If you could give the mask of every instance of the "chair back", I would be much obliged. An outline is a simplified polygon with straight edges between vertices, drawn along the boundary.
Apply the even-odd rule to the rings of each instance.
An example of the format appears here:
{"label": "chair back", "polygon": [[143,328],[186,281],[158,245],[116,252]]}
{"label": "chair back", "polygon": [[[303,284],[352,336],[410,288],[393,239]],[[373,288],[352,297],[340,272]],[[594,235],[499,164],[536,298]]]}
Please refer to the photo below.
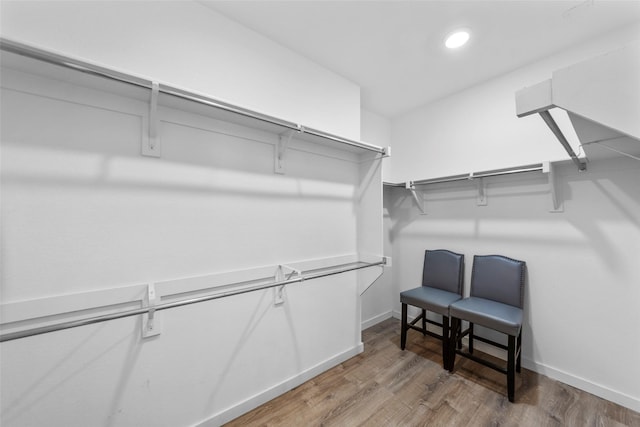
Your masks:
{"label": "chair back", "polygon": [[464,277],[464,255],[446,250],[438,249],[440,250],[426,250],[424,260],[422,286],[426,286],[440,289],[462,295],[462,288]]}
{"label": "chair back", "polygon": [[480,256],[476,255],[474,257],[470,290],[470,296],[487,299],[521,308],[523,307],[524,293],[524,287],[526,263],[522,261],[515,260],[501,255],[492,255]]}

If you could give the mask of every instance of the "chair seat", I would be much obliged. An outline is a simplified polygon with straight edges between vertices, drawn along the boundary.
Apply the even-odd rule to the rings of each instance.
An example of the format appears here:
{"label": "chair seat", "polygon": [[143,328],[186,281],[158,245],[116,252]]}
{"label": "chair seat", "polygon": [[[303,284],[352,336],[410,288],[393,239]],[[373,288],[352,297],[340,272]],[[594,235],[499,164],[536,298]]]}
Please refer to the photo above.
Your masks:
{"label": "chair seat", "polygon": [[489,328],[513,336],[517,336],[521,328],[523,316],[523,312],[520,308],[490,300],[476,297],[470,297],[450,304],[450,316]]}
{"label": "chair seat", "polygon": [[435,288],[424,286],[405,291],[400,294],[400,299],[401,303],[410,305],[431,311],[449,317],[449,304],[461,299],[460,295],[456,293],[450,292]]}

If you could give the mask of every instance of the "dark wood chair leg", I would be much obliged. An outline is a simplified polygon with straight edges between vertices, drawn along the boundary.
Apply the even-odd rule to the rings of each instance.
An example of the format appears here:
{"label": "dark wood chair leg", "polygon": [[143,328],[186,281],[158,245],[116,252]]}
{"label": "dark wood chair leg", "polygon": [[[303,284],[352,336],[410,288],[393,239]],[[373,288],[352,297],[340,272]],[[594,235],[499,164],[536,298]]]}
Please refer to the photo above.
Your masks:
{"label": "dark wood chair leg", "polygon": [[427,326],[427,325],[426,318],[427,320],[426,314],[426,310],[424,309],[422,309],[422,324],[423,336],[426,336]]}
{"label": "dark wood chair leg", "polygon": [[522,338],[522,331],[520,331],[517,341],[516,351],[518,355],[516,361],[516,372],[520,373],[521,371],[521,358],[522,354],[521,350]]}
{"label": "dark wood chair leg", "polygon": [[402,310],[401,331],[401,350],[405,350],[406,345],[407,325],[407,304],[403,303],[402,306]]}
{"label": "dark wood chair leg", "polygon": [[462,343],[461,339],[462,335],[462,322],[460,322],[459,321],[457,330],[456,332],[458,337],[461,337],[455,341],[457,341],[457,347],[460,351],[462,348]]}
{"label": "dark wood chair leg", "polygon": [[508,345],[507,376],[507,380],[508,398],[510,402],[514,402],[515,378],[515,363],[516,341],[516,337],[509,335],[508,340]]}
{"label": "dark wood chair leg", "polygon": [[469,325],[468,345],[469,353],[472,354],[474,349],[473,345],[474,329],[474,324],[470,322]]}
{"label": "dark wood chair leg", "polygon": [[447,368],[452,373],[454,368],[455,363],[456,349],[456,345],[460,338],[458,332],[460,329],[460,320],[455,317],[451,317],[451,325],[450,329],[452,334],[451,338],[449,340],[449,346]]}
{"label": "dark wood chair leg", "polygon": [[449,362],[450,340],[449,317],[442,315],[442,346],[443,364],[443,368],[447,370]]}

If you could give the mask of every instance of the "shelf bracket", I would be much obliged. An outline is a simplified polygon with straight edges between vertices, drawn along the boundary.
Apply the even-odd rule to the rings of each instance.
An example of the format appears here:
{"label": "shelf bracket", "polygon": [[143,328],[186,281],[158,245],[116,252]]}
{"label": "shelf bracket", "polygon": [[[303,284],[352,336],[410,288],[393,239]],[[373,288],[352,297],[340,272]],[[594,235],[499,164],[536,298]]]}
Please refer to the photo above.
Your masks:
{"label": "shelf bracket", "polygon": [[468,179],[472,181],[475,180],[477,188],[477,195],[476,200],[477,206],[487,206],[486,184],[483,178],[475,178],[473,172],[471,172]]}
{"label": "shelf bracket", "polygon": [[424,195],[423,197],[422,193],[418,194],[414,185],[413,181],[407,181],[405,184],[405,188],[410,192],[417,206],[420,211],[421,215],[426,215]]}
{"label": "shelf bracket", "polygon": [[477,192],[478,190],[477,199],[477,206],[487,206],[486,184],[483,178],[479,178],[476,182],[477,182]]}
{"label": "shelf bracket", "polygon": [[[294,131],[290,130],[279,135],[279,139],[276,147],[274,153],[274,169],[275,173],[280,174],[285,174],[286,170],[286,152],[289,145],[291,141]],[[303,130],[299,130],[300,133]]]}
{"label": "shelf bracket", "polygon": [[156,292],[154,284],[152,283],[147,285],[147,291],[145,297],[145,304],[149,309],[148,314],[143,314],[142,325],[142,337],[147,338],[159,335],[161,332],[161,324],[159,314],[156,312],[155,307],[159,301]]}
{"label": "shelf bracket", "polygon": [[586,162],[582,159],[579,158],[571,146],[551,115],[547,109],[538,113],[558,140],[569,155],[574,163],[577,167],[579,171],[584,171],[587,167]]}
{"label": "shelf bracket", "polygon": [[559,213],[564,211],[564,207],[560,196],[559,191],[556,173],[554,164],[551,162],[543,162],[543,173],[548,174],[548,180],[550,199],[550,207],[549,212],[554,213]]}
{"label": "shelf bracket", "polygon": [[159,82],[152,82],[151,93],[150,106],[148,122],[148,138],[143,138],[142,149],[142,155],[152,157],[161,157],[161,150],[160,141],[158,137],[158,127],[159,123],[158,116],[158,106],[159,86]]}
{"label": "shelf bracket", "polygon": [[[295,274],[299,277],[302,277],[302,271],[298,269],[285,265],[278,265],[275,274],[274,280],[277,282],[288,280]],[[284,304],[284,285],[273,287],[274,306],[278,306]],[[289,269],[288,274],[284,271]]]}

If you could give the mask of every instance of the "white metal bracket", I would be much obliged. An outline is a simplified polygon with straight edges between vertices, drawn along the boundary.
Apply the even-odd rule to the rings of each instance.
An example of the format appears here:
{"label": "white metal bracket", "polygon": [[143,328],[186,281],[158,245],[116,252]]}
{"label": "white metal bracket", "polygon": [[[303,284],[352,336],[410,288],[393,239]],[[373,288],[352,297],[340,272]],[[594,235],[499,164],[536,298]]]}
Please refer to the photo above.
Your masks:
{"label": "white metal bracket", "polygon": [[472,171],[469,175],[469,180],[475,180],[477,188],[477,195],[476,200],[477,206],[487,206],[486,183],[482,177],[475,179]]}
{"label": "white metal bracket", "polygon": [[159,122],[158,117],[158,107],[159,83],[155,82],[152,82],[149,116],[149,122],[148,137],[145,142],[143,138],[142,149],[142,155],[153,157],[160,157],[161,151],[160,141],[158,135],[158,126]]}
{"label": "white metal bracket", "polygon": [[[302,271],[298,269],[285,265],[278,265],[275,274],[275,281],[279,282],[291,279],[291,278],[295,273],[298,277],[302,277]],[[284,304],[284,293],[283,295],[285,285],[281,285],[273,288],[274,296],[274,305],[278,306]],[[288,276],[285,269],[288,270]]]}
{"label": "white metal bracket", "polygon": [[549,212],[554,213],[564,212],[564,207],[562,201],[560,191],[558,187],[557,179],[553,162],[543,162],[543,173],[548,174],[548,181],[550,197],[550,207]]}
{"label": "white metal bracket", "polygon": [[[286,155],[287,149],[294,133],[293,129],[279,135],[279,139],[274,153],[274,169],[275,173],[280,174],[285,174],[286,170]],[[302,132],[302,128],[300,128],[298,132]]]}
{"label": "white metal bracket", "polygon": [[142,325],[142,337],[147,338],[159,335],[161,332],[161,319],[155,308],[159,300],[157,296],[154,284],[152,283],[147,286],[147,292],[145,296],[145,303],[149,310],[148,314],[143,314]]}
{"label": "white metal bracket", "polygon": [[416,191],[413,181],[407,181],[405,184],[405,188],[410,192],[417,206],[420,211],[421,215],[426,215],[425,202],[423,194]]}
{"label": "white metal bracket", "polygon": [[382,158],[392,157],[391,156],[391,146],[388,146],[384,148],[384,153],[383,151]]}

